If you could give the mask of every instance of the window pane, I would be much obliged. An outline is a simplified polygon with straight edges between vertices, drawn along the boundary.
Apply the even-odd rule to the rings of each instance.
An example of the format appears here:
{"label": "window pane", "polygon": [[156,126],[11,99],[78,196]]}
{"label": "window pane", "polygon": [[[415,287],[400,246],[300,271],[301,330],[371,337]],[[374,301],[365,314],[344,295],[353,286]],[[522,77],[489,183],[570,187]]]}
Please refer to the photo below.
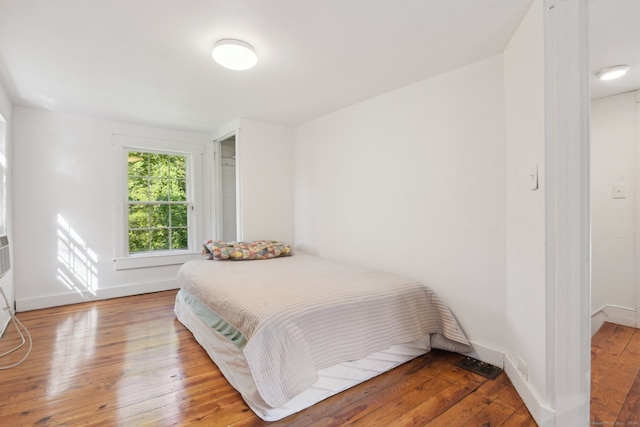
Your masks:
{"label": "window pane", "polygon": [[151,231],[151,250],[166,250],[170,249],[169,240],[169,229],[156,229]]}
{"label": "window pane", "polygon": [[170,159],[170,176],[173,178],[186,178],[186,157],[182,156],[172,156]]}
{"label": "window pane", "polygon": [[130,253],[159,250],[188,249],[188,231],[189,223],[187,191],[187,166],[188,156],[164,154],[139,151],[131,151],[127,153],[128,177],[128,198],[130,202],[128,208],[129,245]]}
{"label": "window pane", "polygon": [[145,176],[148,175],[148,164],[146,154],[139,152],[129,152],[127,157],[128,171],[128,176],[133,177]]}
{"label": "window pane", "polygon": [[172,249],[188,249],[188,243],[187,228],[179,228],[177,229],[172,229]]}
{"label": "window pane", "polygon": [[165,201],[169,200],[169,178],[150,178],[150,201]]}
{"label": "window pane", "polygon": [[186,204],[175,204],[171,206],[171,227],[185,227],[188,225],[187,220],[187,209],[188,209]]}
{"label": "window pane", "polygon": [[148,230],[129,230],[129,252],[131,253],[147,251],[149,250],[149,239],[150,235]]}
{"label": "window pane", "polygon": [[162,154],[149,154],[150,177],[168,177],[169,163],[169,158],[170,156]]}
{"label": "window pane", "polygon": [[149,201],[148,187],[149,187],[147,178],[130,178],[128,181],[128,197],[130,201]]}
{"label": "window pane", "polygon": [[150,224],[149,223],[149,207],[146,205],[129,205],[129,228],[148,228]]}
{"label": "window pane", "polygon": [[151,213],[151,222],[150,226],[153,228],[157,228],[168,227],[170,224],[169,219],[170,221],[169,215],[170,205],[150,205]]}
{"label": "window pane", "polygon": [[172,179],[171,194],[171,201],[187,201],[186,183],[186,179]]}
{"label": "window pane", "polygon": [[146,176],[148,171],[147,170],[147,163],[145,154],[140,152],[129,152],[127,157],[128,171],[128,176]]}

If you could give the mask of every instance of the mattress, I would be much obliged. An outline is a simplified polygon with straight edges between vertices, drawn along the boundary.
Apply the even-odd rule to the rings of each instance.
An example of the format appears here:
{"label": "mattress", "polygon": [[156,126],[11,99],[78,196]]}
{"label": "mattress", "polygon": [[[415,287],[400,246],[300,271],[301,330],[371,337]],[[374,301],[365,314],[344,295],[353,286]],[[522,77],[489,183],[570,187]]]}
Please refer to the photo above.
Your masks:
{"label": "mattress", "polygon": [[310,387],[280,407],[273,407],[264,402],[257,390],[244,354],[224,335],[213,329],[198,316],[184,300],[183,296],[180,292],[176,297],[175,308],[176,317],[193,335],[232,386],[238,391],[243,399],[255,414],[265,421],[276,421],[305,409],[329,397],[390,370],[419,356],[428,352],[430,348],[428,335],[411,343],[394,345],[385,350],[373,353],[362,359],[341,363],[318,371],[318,380]]}
{"label": "mattress", "polygon": [[255,261],[216,261],[198,260],[185,263],[177,273],[181,290],[176,299],[176,316],[187,327],[256,414],[267,421],[279,419],[409,360],[434,348],[463,352],[470,351],[469,343],[449,309],[429,287],[408,278],[297,253],[294,257]]}

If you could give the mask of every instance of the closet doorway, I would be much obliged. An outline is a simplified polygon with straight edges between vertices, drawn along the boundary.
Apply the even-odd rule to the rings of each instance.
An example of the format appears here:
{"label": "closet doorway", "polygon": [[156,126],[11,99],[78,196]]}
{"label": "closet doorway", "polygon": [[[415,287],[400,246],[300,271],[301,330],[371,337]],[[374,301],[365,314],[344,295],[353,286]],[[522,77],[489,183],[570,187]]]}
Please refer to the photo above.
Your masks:
{"label": "closet doorway", "polygon": [[237,184],[236,161],[236,135],[232,134],[214,142],[215,148],[216,180],[217,184],[216,201],[216,235],[219,240],[233,241],[238,240],[237,201]]}

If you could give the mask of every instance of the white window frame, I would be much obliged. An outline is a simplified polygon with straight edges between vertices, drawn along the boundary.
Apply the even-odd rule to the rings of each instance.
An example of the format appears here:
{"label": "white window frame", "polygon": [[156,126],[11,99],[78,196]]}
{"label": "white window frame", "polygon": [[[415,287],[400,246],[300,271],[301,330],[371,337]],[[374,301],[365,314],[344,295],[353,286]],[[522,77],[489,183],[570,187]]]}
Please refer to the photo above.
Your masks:
{"label": "white window frame", "polygon": [[[202,145],[121,135],[113,135],[115,183],[114,192],[116,210],[115,219],[115,249],[114,266],[116,270],[122,270],[181,264],[187,261],[201,256],[200,242],[196,239],[202,229],[199,209],[201,197],[200,180],[202,165],[202,157],[206,147]],[[190,206],[188,210],[189,240],[189,248],[184,250],[151,251],[130,254],[128,242],[128,181],[127,156],[130,151],[137,151],[173,155],[187,156],[187,192]]]}
{"label": "white window frame", "polygon": [[8,166],[7,161],[7,121],[0,113],[0,190],[0,235],[7,234],[7,171]]}

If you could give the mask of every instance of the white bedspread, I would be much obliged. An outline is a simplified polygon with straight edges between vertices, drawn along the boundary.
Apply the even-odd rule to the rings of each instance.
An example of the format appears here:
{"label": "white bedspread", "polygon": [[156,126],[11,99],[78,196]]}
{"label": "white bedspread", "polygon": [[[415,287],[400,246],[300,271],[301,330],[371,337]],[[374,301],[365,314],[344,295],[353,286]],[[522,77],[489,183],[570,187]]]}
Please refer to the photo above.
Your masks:
{"label": "white bedspread", "polygon": [[299,253],[291,257],[254,261],[221,261],[197,260],[188,262],[181,267],[178,276],[180,286],[197,298],[242,333],[248,341],[243,350],[258,390],[265,402],[274,407],[281,406],[316,382],[318,370],[346,361],[360,359],[371,353],[385,349],[392,345],[413,341],[431,333],[431,347],[460,352],[470,351],[469,343],[448,308],[428,287],[404,277],[326,260]]}

